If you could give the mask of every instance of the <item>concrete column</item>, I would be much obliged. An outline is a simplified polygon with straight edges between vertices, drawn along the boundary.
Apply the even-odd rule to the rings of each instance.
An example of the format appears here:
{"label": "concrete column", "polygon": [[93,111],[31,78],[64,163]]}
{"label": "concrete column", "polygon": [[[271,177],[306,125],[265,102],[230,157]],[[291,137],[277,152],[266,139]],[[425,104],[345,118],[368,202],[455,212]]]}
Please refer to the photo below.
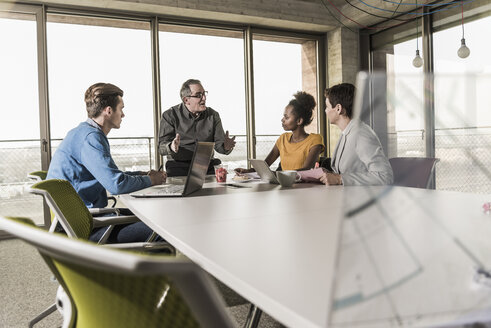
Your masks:
{"label": "concrete column", "polygon": [[[338,28],[328,33],[328,81],[327,85],[330,86],[345,82],[355,84],[356,80],[356,75],[359,70],[359,34],[351,32],[351,31],[345,28]],[[331,157],[341,132],[335,125],[331,125],[329,139],[331,154],[327,154]]]}
{"label": "concrete column", "polygon": [[[302,62],[302,90],[310,94],[315,98],[317,94],[317,74],[316,41],[307,41],[302,44],[302,54],[301,58]],[[318,133],[317,126],[317,110],[319,107],[322,111],[324,107],[318,104],[314,110],[314,115],[312,123],[306,127],[306,133]]]}
{"label": "concrete column", "polygon": [[359,70],[359,34],[350,31],[345,28],[338,28],[328,33],[328,85],[331,86],[345,82],[354,84],[356,80],[356,75]]}

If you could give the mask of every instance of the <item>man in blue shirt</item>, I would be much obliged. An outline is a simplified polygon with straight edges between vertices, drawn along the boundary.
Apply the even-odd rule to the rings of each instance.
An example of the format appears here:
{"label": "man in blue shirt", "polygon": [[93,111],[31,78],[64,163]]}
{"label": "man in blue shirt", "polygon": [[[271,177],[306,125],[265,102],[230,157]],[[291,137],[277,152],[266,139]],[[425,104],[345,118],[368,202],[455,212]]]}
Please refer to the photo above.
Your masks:
{"label": "man in blue shirt", "polygon": [[[47,179],[63,179],[69,181],[80,196],[88,208],[106,207],[108,203],[107,198],[107,190],[112,194],[119,194],[128,193],[165,182],[167,173],[152,170],[148,172],[121,172],[113,161],[107,136],[111,129],[119,129],[124,113],[123,91],[116,86],[109,83],[96,83],[87,89],[85,93],[85,102],[88,115],[88,119],[77,127],[69,131],[55,153],[50,164]],[[127,225],[120,225],[114,228],[108,242],[127,242],[144,241],[153,231],[144,224],[139,222]],[[93,230],[90,240],[97,240],[102,234],[104,229]]]}

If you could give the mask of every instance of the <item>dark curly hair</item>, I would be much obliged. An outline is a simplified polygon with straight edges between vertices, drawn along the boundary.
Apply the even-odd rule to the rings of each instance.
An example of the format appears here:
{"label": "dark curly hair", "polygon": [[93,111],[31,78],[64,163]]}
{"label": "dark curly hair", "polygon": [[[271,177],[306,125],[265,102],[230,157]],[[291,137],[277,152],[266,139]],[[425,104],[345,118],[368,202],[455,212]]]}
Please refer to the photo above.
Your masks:
{"label": "dark curly hair", "polygon": [[292,111],[296,118],[302,118],[303,122],[302,126],[307,126],[312,122],[313,116],[313,111],[316,105],[316,102],[313,96],[303,91],[299,91],[293,95],[294,97],[288,104],[288,106],[292,106]]}

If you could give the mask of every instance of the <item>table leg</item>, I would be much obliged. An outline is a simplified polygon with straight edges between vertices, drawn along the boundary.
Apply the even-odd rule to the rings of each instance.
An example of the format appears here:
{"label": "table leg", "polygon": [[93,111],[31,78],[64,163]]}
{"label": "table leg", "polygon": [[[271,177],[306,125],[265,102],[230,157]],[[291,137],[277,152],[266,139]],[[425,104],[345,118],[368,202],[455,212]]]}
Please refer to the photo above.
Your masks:
{"label": "table leg", "polygon": [[262,311],[253,304],[251,304],[247,318],[244,328],[257,328],[262,312]]}

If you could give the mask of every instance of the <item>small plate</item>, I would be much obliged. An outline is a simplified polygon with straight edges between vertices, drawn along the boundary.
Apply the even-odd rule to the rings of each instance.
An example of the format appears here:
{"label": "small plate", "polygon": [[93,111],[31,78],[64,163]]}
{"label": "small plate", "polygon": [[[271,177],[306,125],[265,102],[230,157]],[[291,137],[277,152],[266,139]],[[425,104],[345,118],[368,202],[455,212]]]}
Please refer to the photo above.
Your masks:
{"label": "small plate", "polygon": [[252,180],[252,178],[245,175],[235,175],[232,179],[233,182],[236,183],[240,183],[247,182],[251,180]]}

